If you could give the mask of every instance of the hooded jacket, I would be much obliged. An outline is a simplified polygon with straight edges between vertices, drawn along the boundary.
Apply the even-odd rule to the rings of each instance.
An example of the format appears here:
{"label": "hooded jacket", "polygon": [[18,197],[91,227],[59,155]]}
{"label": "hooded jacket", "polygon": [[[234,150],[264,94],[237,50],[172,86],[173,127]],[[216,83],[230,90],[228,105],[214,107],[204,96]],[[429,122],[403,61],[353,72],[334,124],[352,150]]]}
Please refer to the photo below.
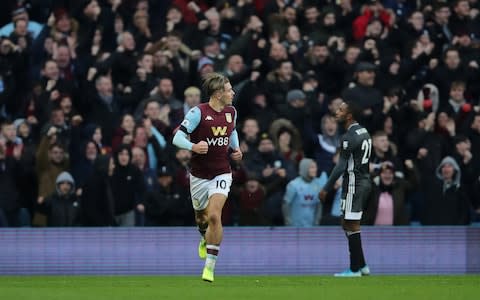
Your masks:
{"label": "hooded jacket", "polygon": [[[67,172],[63,172],[56,178],[56,191],[51,196],[46,199],[45,204],[47,208],[48,216],[48,222],[49,226],[73,226],[79,224],[80,202],[78,198],[75,194],[75,182],[72,176]],[[59,187],[62,182],[68,182],[71,186],[68,194],[62,194]]]}
{"label": "hooded jacket", "polygon": [[282,205],[286,225],[302,227],[311,227],[320,223],[320,217],[322,214],[322,204],[319,199],[318,194],[325,184],[327,180],[326,172],[322,173],[320,177],[311,177],[307,175],[311,164],[315,161],[311,159],[302,159],[299,165],[299,176],[288,183]]}
{"label": "hooded jacket", "polygon": [[110,158],[110,156],[99,155],[94,162],[94,170],[92,176],[88,178],[83,190],[82,197],[82,225],[87,226],[111,226],[115,225],[113,210],[113,199],[112,190],[110,182],[111,177],[108,173]]}
{"label": "hooded jacket", "polygon": [[[421,221],[423,225],[466,225],[470,223],[470,208],[469,201],[464,189],[460,184],[461,176],[461,172],[457,162],[452,157],[446,156],[435,170],[435,176],[427,176],[425,184],[428,188],[424,190],[425,194],[425,202],[423,216]],[[443,178],[441,172],[442,167],[447,164],[451,164],[455,171],[452,182],[446,182]]]}
{"label": "hooded jacket", "polygon": [[[126,213],[135,209],[136,204],[140,203],[143,198],[144,184],[143,175],[139,169],[131,163],[132,155],[129,146],[121,145],[115,153],[114,159],[115,161],[115,168],[111,178],[112,192],[114,200],[114,214],[117,216]],[[129,161],[127,165],[123,166],[119,164],[118,156],[123,150],[127,150],[129,157]]]}
{"label": "hooded jacket", "polygon": [[[461,171],[459,166],[455,159],[449,156],[447,156],[442,160],[440,164],[436,169],[435,174],[437,178],[443,182],[443,192],[445,192],[449,188],[453,186],[457,188],[461,187],[460,186],[461,180]],[[453,179],[451,183],[448,183],[444,181],[442,175],[442,171],[441,171],[444,165],[445,165],[448,164],[452,165],[455,171],[455,173]]]}

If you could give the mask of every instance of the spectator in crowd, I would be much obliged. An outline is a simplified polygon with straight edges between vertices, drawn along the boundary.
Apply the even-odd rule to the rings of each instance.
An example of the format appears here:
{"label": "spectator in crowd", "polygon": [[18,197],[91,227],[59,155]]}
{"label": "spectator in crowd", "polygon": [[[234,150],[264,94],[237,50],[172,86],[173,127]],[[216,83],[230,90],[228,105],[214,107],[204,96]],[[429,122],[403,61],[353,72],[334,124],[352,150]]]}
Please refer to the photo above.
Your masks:
{"label": "spectator in crowd", "polygon": [[[474,168],[475,170],[480,170],[480,114],[476,112],[470,124],[470,128],[468,129],[468,133],[467,135],[471,143],[471,149],[470,151],[473,155],[473,162]],[[477,171],[476,175],[480,175],[480,171]]]}
{"label": "spectator in crowd", "polygon": [[311,150],[315,159],[319,173],[328,172],[333,168],[333,158],[339,146],[340,138],[337,123],[334,116],[330,114],[325,114],[321,120],[321,131],[317,133],[314,130],[312,122],[309,117],[305,123],[305,141],[311,145]]}
{"label": "spectator in crowd", "polygon": [[87,122],[95,124],[102,128],[103,143],[110,146],[112,142],[112,138],[114,129],[118,124],[120,117],[120,99],[114,95],[112,81],[110,77],[101,74],[95,81],[94,87],[92,86],[89,87],[90,90],[86,100]]}
{"label": "spectator in crowd", "polygon": [[145,190],[146,192],[150,191],[155,187],[156,183],[156,178],[155,169],[150,168],[150,167],[147,163],[146,155],[145,150],[139,147],[135,146],[132,149],[132,164],[138,168],[142,172],[144,181]]}
{"label": "spectator in crowd", "polygon": [[315,161],[311,159],[305,158],[300,161],[299,168],[299,177],[296,178],[288,183],[282,206],[284,217],[285,225],[300,227],[311,227],[320,224],[322,213],[322,204],[318,196],[320,191],[327,181],[327,174],[324,172],[317,178],[317,166]]}
{"label": "spectator in crowd", "polygon": [[301,124],[305,117],[305,109],[307,102],[306,96],[304,92],[299,89],[290,90],[287,94],[286,99],[287,104],[282,111],[279,111],[279,116],[285,118],[289,120],[294,124]]}
{"label": "spectator in crowd", "polygon": [[143,198],[144,186],[143,176],[139,169],[132,164],[132,154],[129,146],[121,145],[115,153],[114,160],[115,167],[112,174],[111,181],[112,194],[114,201],[114,212],[116,224],[119,226],[135,226],[135,212]]}
{"label": "spectator in crowd", "polygon": [[185,189],[189,191],[189,177],[190,161],[192,155],[190,151],[183,149],[177,149],[175,154],[175,158],[173,161],[174,177],[175,181],[180,187]]}
{"label": "spectator in crowd", "polygon": [[116,221],[114,217],[114,199],[112,187],[112,178],[115,165],[113,159],[109,156],[102,156],[97,157],[94,164],[94,171],[91,177],[87,181],[84,187],[82,195],[81,222],[83,226],[91,226],[95,227],[104,226],[116,226]]}
{"label": "spectator in crowd", "polygon": [[77,156],[72,153],[71,160],[71,168],[73,177],[75,181],[75,185],[78,189],[80,195],[84,185],[87,181],[92,175],[94,171],[94,164],[97,157],[101,154],[99,149],[96,144],[93,140],[89,140],[81,145],[77,145],[79,147]]}
{"label": "spectator in crowd", "polygon": [[75,226],[80,224],[80,200],[75,193],[75,182],[72,176],[67,172],[63,172],[56,178],[56,189],[54,193],[45,199],[44,204],[49,226],[56,227],[68,227]]}
{"label": "spectator in crowd", "polygon": [[284,160],[289,161],[293,163],[296,168],[303,157],[302,144],[300,134],[293,123],[288,120],[284,119],[278,119],[272,123],[270,127],[270,134],[274,143],[276,149],[277,149]]}
{"label": "spectator in crowd", "polygon": [[389,161],[394,165],[396,170],[399,174],[398,175],[403,176],[403,168],[400,164],[399,160],[397,157],[397,153],[395,145],[391,144],[387,135],[384,131],[378,131],[373,134],[372,139],[372,151],[370,159],[370,173],[378,172],[382,165],[382,162]]}
{"label": "spectator in crowd", "polygon": [[173,180],[173,170],[168,166],[159,166],[157,172],[157,183],[154,189],[145,195],[144,206],[146,219],[145,226],[178,226],[191,225],[193,217],[190,200],[186,191],[180,188]]}
{"label": "spectator in crowd", "polygon": [[243,123],[241,132],[240,145],[241,150],[244,155],[251,155],[255,152],[258,145],[259,134],[260,130],[258,122],[255,118],[246,118]]}
{"label": "spectator in crowd", "polygon": [[293,66],[291,61],[285,59],[278,62],[278,64],[274,71],[270,72],[267,76],[265,86],[266,92],[270,95],[272,103],[272,107],[274,111],[278,114],[284,113],[289,110],[287,110],[287,102],[285,96],[290,90],[299,89],[302,87],[300,74],[294,72]]}
{"label": "spectator in crowd", "polygon": [[466,86],[464,82],[460,81],[454,81],[451,85],[450,90],[448,104],[446,104],[444,109],[447,114],[453,119],[455,123],[456,133],[465,134],[474,112],[471,104],[466,101],[464,94],[466,90]]}
{"label": "spectator in crowd", "polygon": [[431,24],[427,24],[427,27],[432,40],[436,46],[435,51],[437,55],[441,54],[444,48],[449,45],[453,37],[452,33],[449,27],[449,18],[451,14],[450,7],[448,3],[442,2],[437,2],[433,9],[434,16],[433,17],[433,21]]}
{"label": "spectator in crowd", "polygon": [[57,131],[55,127],[51,127],[47,133],[42,139],[36,153],[36,170],[38,181],[38,196],[37,203],[42,204],[47,196],[51,194],[55,191],[56,183],[56,179],[60,173],[68,170],[70,164],[68,154],[65,153],[65,147],[61,144],[57,142]]}
{"label": "spectator in crowd", "polygon": [[6,36],[10,35],[10,33],[14,31],[14,25],[17,20],[22,20],[26,21],[27,25],[27,30],[33,34],[33,38],[35,38],[39,35],[41,31],[43,26],[39,23],[29,19],[29,14],[26,8],[24,7],[19,7],[14,10],[13,10],[11,14],[12,18],[12,22],[3,26],[0,30],[0,36]]}
{"label": "spectator in crowd", "polygon": [[6,152],[7,152],[5,139],[0,136],[0,227],[15,226],[28,226],[30,222],[30,218],[28,214],[25,215],[26,211],[21,209],[21,192],[18,188],[21,179],[22,167],[20,163],[22,147],[21,143],[15,146],[11,155],[7,157]]}
{"label": "spectator in crowd", "polygon": [[379,175],[374,178],[370,198],[368,202],[365,214],[362,218],[362,223],[366,225],[409,225],[410,223],[408,207],[406,201],[406,194],[416,188],[418,181],[418,175],[412,160],[405,160],[405,178],[396,176],[395,167],[392,162],[386,161],[381,163],[378,172]]}
{"label": "spectator in crowd", "polygon": [[254,176],[250,176],[246,181],[243,188],[241,189],[240,194],[238,198],[239,214],[239,225],[244,226],[264,226],[268,224],[268,223],[264,215],[263,206],[265,201],[266,193],[265,189],[260,183]]}
{"label": "spectator in crowd", "polygon": [[375,72],[376,66],[371,63],[362,61],[358,63],[355,68],[355,73],[356,83],[353,87],[345,89],[342,93],[342,98],[346,101],[351,101],[357,104],[363,111],[360,122],[365,125],[370,132],[374,132],[374,130],[381,122],[383,116],[382,112],[383,106],[383,98],[381,92],[377,89],[374,86],[376,76]]}
{"label": "spectator in crowd", "polygon": [[265,211],[265,216],[271,225],[283,225],[284,223],[281,209],[281,205],[286,186],[289,181],[295,177],[295,168],[292,162],[287,161],[283,159],[274,145],[272,139],[268,134],[265,133],[261,135],[257,150],[257,152],[251,157],[245,159],[245,166],[252,174],[258,178],[260,183],[265,186],[267,193],[264,207]]}
{"label": "spectator in crowd", "polygon": [[[420,222],[424,225],[468,225],[470,222],[470,202],[465,190],[461,185],[461,171],[457,162],[451,157],[448,156],[443,159],[436,169],[425,169],[425,166],[422,167],[422,177],[425,182],[424,188],[425,198],[423,217]],[[435,176],[430,175],[434,172]]]}
{"label": "spectator in crowd", "polygon": [[182,118],[187,114],[190,109],[200,104],[201,100],[201,92],[199,88],[194,86],[191,86],[184,90],[184,95],[183,114]]}
{"label": "spectator in crowd", "polygon": [[112,140],[111,144],[112,146],[112,150],[115,151],[122,145],[132,145],[134,137],[135,132],[135,121],[132,115],[128,114],[123,115],[123,116],[119,127],[115,129]]}

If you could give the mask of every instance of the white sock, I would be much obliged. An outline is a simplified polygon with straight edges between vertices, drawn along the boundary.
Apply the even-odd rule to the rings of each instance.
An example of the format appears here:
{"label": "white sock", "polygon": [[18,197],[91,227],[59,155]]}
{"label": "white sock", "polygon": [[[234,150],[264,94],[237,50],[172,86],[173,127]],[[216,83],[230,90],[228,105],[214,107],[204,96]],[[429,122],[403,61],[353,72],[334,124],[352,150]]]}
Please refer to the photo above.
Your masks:
{"label": "white sock", "polygon": [[206,246],[207,250],[207,256],[205,264],[205,268],[206,267],[212,270],[215,269],[215,266],[218,254],[220,247],[216,245],[208,245]]}

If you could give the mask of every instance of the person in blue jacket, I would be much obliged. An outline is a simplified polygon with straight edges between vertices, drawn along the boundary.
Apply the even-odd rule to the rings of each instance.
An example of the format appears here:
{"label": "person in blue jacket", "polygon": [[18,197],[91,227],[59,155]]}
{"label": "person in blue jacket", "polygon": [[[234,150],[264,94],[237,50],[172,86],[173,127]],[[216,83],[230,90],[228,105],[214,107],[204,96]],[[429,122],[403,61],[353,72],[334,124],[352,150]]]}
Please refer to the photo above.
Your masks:
{"label": "person in blue jacket", "polygon": [[282,206],[285,221],[285,225],[289,226],[306,227],[314,226],[319,224],[322,214],[322,204],[318,196],[320,191],[327,181],[327,174],[323,171],[318,178],[317,176],[317,165],[315,161],[311,159],[305,158],[300,161],[299,168],[299,176],[288,183]]}

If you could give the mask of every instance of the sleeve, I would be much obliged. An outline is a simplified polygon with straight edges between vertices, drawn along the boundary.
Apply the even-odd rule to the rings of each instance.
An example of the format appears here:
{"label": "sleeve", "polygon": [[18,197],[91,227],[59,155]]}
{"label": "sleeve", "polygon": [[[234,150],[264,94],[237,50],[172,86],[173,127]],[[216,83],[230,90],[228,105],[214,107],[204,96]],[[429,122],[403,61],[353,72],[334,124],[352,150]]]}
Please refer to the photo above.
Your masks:
{"label": "sleeve", "polygon": [[296,192],[295,194],[295,189],[292,181],[286,186],[286,191],[282,205],[282,211],[284,218],[285,225],[292,225],[291,214],[291,210],[290,205],[294,199]]}
{"label": "sleeve", "polygon": [[347,162],[349,157],[351,153],[351,149],[353,148],[352,142],[350,141],[346,138],[345,137],[342,141],[339,160],[338,162],[332,171],[323,189],[328,192],[328,191],[332,189],[333,186],[337,180],[342,174],[345,170],[347,166]]}
{"label": "sleeve", "polygon": [[[238,132],[234,129],[232,132],[230,136],[230,148],[235,149],[239,148],[239,143]],[[235,128],[236,128],[237,122],[237,116],[238,114],[236,108],[232,106],[235,112],[234,117],[234,128]]]}
{"label": "sleeve", "polygon": [[239,148],[239,141],[238,134],[236,130],[237,129],[234,129],[231,134],[230,137],[230,148],[235,149]]}
{"label": "sleeve", "polygon": [[173,142],[174,145],[179,148],[189,150],[191,151],[193,146],[193,143],[188,140],[187,135],[184,131],[180,130],[178,130],[175,135],[172,142]]}
{"label": "sleeve", "polygon": [[290,205],[293,201],[296,194],[295,187],[293,183],[293,181],[292,181],[287,185],[286,190],[284,197],[284,203],[288,205]]}
{"label": "sleeve", "polygon": [[197,127],[199,125],[201,117],[201,112],[199,108],[197,107],[193,107],[195,108],[190,109],[188,113],[185,116],[183,121],[182,121],[180,126],[180,130],[188,134],[192,133]]}
{"label": "sleeve", "polygon": [[193,143],[188,140],[187,135],[193,132],[197,127],[200,122],[201,116],[201,112],[198,107],[194,107],[186,114],[184,119],[181,124],[179,130],[176,132],[172,142],[176,147],[189,150],[192,150]]}

